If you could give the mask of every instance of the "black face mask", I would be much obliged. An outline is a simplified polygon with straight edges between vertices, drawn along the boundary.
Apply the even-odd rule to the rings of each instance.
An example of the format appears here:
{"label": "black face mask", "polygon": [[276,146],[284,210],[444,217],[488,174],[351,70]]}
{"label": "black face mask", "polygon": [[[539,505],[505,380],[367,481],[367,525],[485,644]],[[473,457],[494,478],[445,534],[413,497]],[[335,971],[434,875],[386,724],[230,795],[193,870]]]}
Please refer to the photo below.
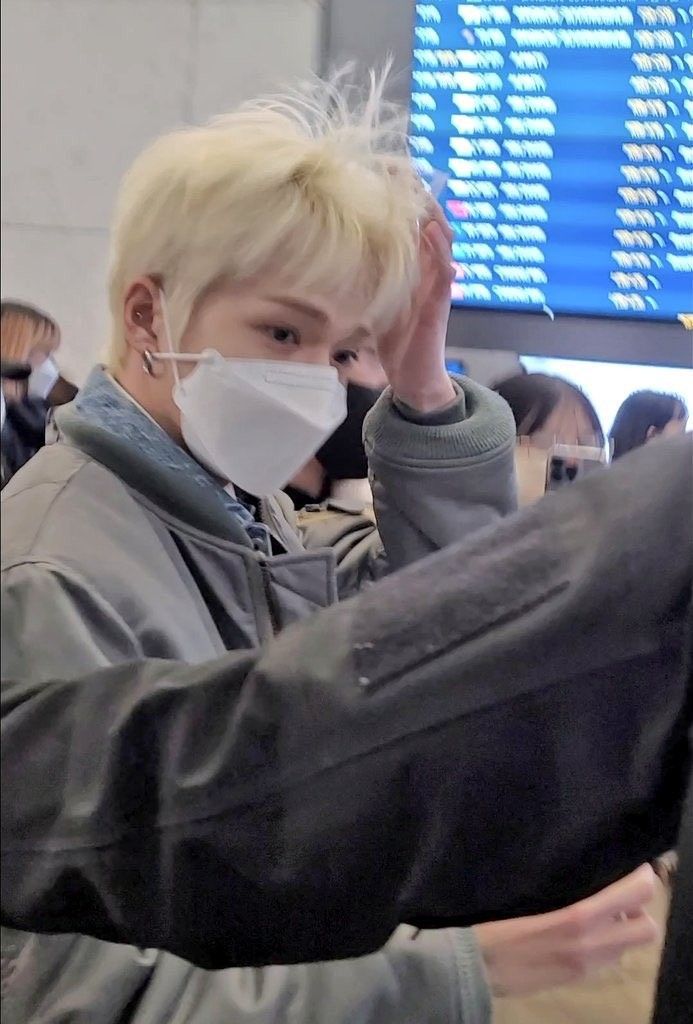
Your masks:
{"label": "black face mask", "polygon": [[368,466],[362,437],[365,417],[380,396],[381,390],[349,382],[347,386],[347,417],[315,455],[330,480],[362,479],[368,476]]}

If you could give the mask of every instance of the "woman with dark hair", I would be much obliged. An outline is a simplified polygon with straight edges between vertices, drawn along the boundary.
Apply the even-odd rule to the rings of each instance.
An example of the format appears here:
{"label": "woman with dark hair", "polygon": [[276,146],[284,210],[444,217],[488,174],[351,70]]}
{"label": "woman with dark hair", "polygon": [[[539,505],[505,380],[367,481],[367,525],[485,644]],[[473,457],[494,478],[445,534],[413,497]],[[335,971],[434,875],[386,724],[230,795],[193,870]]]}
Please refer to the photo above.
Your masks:
{"label": "woman with dark hair", "polygon": [[555,444],[603,449],[605,445],[605,438],[597,413],[589,400],[581,390],[566,380],[546,374],[517,374],[497,384],[494,389],[506,400],[513,414],[518,442],[516,450],[516,466],[520,504],[524,505],[536,500],[544,493],[548,452]]}
{"label": "woman with dark hair", "polygon": [[494,389],[506,400],[512,410],[516,425],[517,436],[530,438],[537,447],[550,447],[554,444],[573,444],[595,447],[603,447],[605,443],[604,435],[597,413],[588,398],[579,388],[562,378],[539,373],[531,374],[519,374],[497,384]]}
{"label": "woman with dark hair", "polygon": [[688,416],[688,410],[683,400],[679,396],[646,390],[642,390],[631,394],[621,405],[616,415],[610,434],[612,445],[612,459],[617,459],[658,436],[671,436],[685,432]]}

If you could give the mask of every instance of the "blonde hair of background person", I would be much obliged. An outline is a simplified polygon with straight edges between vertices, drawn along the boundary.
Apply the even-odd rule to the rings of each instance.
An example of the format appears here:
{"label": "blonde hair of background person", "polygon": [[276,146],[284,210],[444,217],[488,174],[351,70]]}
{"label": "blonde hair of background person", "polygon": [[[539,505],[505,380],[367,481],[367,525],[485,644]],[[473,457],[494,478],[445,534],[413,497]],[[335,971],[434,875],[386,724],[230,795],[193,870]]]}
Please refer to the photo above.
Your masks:
{"label": "blonde hair of background person", "polygon": [[[60,344],[61,336],[59,327],[55,320],[46,313],[27,303],[11,300],[3,300],[0,306],[0,353],[3,361],[26,364],[35,369],[56,352]],[[25,388],[7,380],[2,386],[4,393],[9,399],[20,397]]]}

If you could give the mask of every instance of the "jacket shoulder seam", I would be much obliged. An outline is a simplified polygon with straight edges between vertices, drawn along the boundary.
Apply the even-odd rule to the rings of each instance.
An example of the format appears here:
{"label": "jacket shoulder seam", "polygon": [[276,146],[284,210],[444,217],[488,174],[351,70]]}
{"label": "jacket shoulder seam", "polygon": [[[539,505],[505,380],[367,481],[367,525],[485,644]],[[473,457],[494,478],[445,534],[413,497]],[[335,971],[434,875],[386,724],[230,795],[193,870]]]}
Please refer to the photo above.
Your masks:
{"label": "jacket shoulder seam", "polygon": [[[27,553],[14,561],[18,563],[37,561],[47,561],[43,559],[33,559],[31,554],[39,543],[48,517],[76,479],[94,460],[86,457],[82,464],[74,468],[66,479],[62,481],[46,481],[33,484],[8,497],[10,500],[21,495],[28,495],[39,487],[50,485],[57,487],[56,493],[52,497],[41,514],[41,518]],[[10,566],[3,566],[3,571]]]}

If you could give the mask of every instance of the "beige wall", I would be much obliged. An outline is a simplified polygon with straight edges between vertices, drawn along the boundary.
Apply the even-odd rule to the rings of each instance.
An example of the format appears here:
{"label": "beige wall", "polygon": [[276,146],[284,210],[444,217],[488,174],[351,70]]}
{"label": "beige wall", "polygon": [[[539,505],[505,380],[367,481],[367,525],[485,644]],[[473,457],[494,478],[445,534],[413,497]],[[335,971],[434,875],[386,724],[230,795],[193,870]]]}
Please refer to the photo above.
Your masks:
{"label": "beige wall", "polygon": [[118,177],[145,143],[165,129],[206,119],[248,97],[302,75],[318,66],[321,0],[2,0],[2,251],[1,278],[2,296],[36,302],[56,317],[64,330],[61,364],[79,384],[105,344],[106,315],[104,280],[107,257],[107,230]]}

